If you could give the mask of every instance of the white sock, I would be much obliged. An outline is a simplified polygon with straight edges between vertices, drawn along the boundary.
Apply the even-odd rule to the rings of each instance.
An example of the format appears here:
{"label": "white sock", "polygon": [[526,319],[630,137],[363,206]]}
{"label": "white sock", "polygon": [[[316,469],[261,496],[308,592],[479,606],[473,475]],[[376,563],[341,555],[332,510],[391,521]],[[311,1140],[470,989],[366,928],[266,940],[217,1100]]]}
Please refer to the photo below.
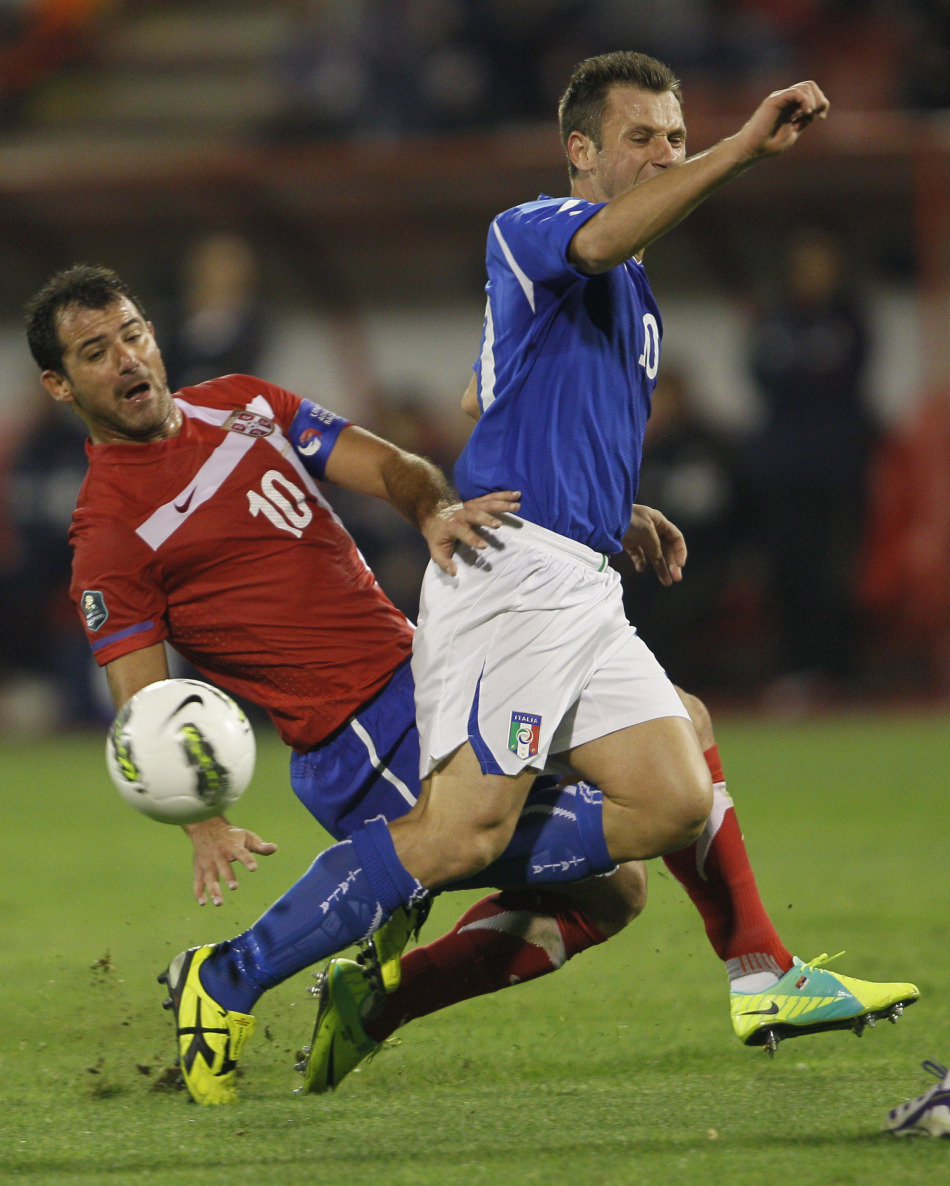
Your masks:
{"label": "white sock", "polygon": [[750,974],[742,975],[730,981],[730,991],[734,992],[750,994],[766,992],[777,984],[780,978],[775,973],[767,971],[760,971]]}

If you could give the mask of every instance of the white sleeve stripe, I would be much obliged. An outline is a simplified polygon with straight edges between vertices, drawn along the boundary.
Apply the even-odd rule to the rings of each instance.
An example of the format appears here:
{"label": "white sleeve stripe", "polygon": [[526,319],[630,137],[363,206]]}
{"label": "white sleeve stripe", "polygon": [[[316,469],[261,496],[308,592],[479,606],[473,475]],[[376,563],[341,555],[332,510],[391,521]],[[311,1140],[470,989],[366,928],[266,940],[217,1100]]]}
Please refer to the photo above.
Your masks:
{"label": "white sleeve stripe", "polygon": [[496,220],[492,225],[495,235],[500,245],[506,260],[519,283],[527,299],[532,312],[535,313],[534,287],[532,282],[518,264],[513,255],[507,243],[501,233]]}
{"label": "white sleeve stripe", "polygon": [[406,784],[383,764],[376,751],[372,738],[366,729],[356,718],[351,718],[350,726],[363,743],[373,766],[380,775],[396,788],[399,793],[410,806],[415,805],[416,799]]}
{"label": "white sleeve stripe", "polygon": [[481,405],[483,413],[495,400],[495,371],[493,350],[494,340],[494,329],[490,298],[486,303],[483,345],[481,355],[481,376],[480,391]]}

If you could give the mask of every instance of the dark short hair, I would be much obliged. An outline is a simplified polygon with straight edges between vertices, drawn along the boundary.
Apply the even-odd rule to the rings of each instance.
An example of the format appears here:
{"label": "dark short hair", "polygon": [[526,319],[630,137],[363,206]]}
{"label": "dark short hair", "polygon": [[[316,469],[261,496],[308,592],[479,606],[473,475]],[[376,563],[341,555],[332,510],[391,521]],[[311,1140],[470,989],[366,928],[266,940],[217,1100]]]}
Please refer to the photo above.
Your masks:
{"label": "dark short hair", "polygon": [[[577,130],[587,136],[599,150],[602,146],[602,125],[609,91],[616,86],[630,86],[656,94],[671,92],[682,106],[683,102],[680,81],[668,66],[654,58],[636,51],[616,51],[586,59],[577,65],[559,102],[558,113],[562,143],[566,151],[570,133]],[[575,177],[577,170],[568,157],[570,177]]]}
{"label": "dark short hair", "polygon": [[142,304],[116,272],[104,266],[83,264],[77,264],[53,274],[28,303],[25,310],[27,337],[31,354],[42,371],[63,371],[63,346],[58,333],[58,318],[63,311],[70,307],[100,310],[123,298],[130,300],[142,316],[147,317]]}

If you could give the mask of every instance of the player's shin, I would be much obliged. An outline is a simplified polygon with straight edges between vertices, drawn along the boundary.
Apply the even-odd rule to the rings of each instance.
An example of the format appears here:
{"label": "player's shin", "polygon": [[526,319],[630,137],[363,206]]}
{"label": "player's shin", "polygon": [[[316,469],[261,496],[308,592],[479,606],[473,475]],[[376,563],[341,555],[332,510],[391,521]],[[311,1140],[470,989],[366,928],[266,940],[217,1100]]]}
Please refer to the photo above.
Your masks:
{"label": "player's shin", "polygon": [[297,972],[370,935],[399,905],[408,905],[426,892],[398,861],[384,819],[378,816],[345,840],[322,853],[303,877],[245,933],[219,947],[201,968],[201,981],[207,991],[226,1009],[248,1013],[263,992]]}
{"label": "player's shin", "polygon": [[480,900],[459,919],[452,931],[423,947],[418,947],[403,956],[401,986],[384,999],[381,1011],[364,1025],[370,1036],[380,1043],[404,1023],[469,998],[489,993],[537,978],[559,969],[568,959],[607,938],[591,919],[570,901],[555,894],[524,889],[501,892]]}
{"label": "player's shin", "polygon": [[[725,963],[731,982],[748,975],[765,977],[772,984],[792,966],[793,958],[782,942],[761,901],[733,804],[727,790],[718,749],[714,744],[704,755],[713,778],[714,804],[707,825],[697,841],[685,848],[664,856],[664,862],[686,891],[703,918],[708,938],[716,953]],[[760,990],[768,986],[764,979],[761,985]]]}

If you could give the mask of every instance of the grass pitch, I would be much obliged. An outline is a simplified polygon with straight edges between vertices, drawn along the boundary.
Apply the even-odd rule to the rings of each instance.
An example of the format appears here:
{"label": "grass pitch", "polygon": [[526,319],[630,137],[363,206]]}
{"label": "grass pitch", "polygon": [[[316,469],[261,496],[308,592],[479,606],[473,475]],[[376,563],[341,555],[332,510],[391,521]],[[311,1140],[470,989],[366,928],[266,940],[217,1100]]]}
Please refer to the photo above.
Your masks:
{"label": "grass pitch", "polygon": [[[783,1042],[774,1061],[732,1037],[723,973],[684,894],[655,863],[648,910],[627,932],[542,981],[474,1001],[414,1024],[331,1097],[295,1098],[294,1052],[308,1039],[315,1010],[304,974],[269,994],[258,1006],[259,1029],[245,1056],[240,1103],[227,1109],[199,1109],[162,1085],[172,1055],[172,1030],[154,977],[182,947],[231,935],[248,925],[307,865],[324,840],[288,790],[284,747],[262,737],[258,773],[235,818],[281,845],[220,909],[199,908],[191,897],[189,846],[179,831],[136,816],[110,790],[98,736],[0,744],[0,1005],[0,1180],[41,1183],[281,1184],[376,1181],[398,1184],[756,1184],[774,1181],[871,1185],[945,1180],[950,1143],[926,1139],[899,1141],[878,1131],[887,1108],[930,1085],[918,1066],[924,1056],[950,1061],[950,895],[946,791],[950,744],[946,718],[886,718],[881,715],[776,726],[757,721],[720,724],[719,743],[764,897],[788,945],[803,958],[847,948],[835,967],[863,978],[916,980],[923,998],[895,1028],[883,1022],[859,1040],[845,1032]],[[474,896],[439,899],[423,938],[442,933]]]}

